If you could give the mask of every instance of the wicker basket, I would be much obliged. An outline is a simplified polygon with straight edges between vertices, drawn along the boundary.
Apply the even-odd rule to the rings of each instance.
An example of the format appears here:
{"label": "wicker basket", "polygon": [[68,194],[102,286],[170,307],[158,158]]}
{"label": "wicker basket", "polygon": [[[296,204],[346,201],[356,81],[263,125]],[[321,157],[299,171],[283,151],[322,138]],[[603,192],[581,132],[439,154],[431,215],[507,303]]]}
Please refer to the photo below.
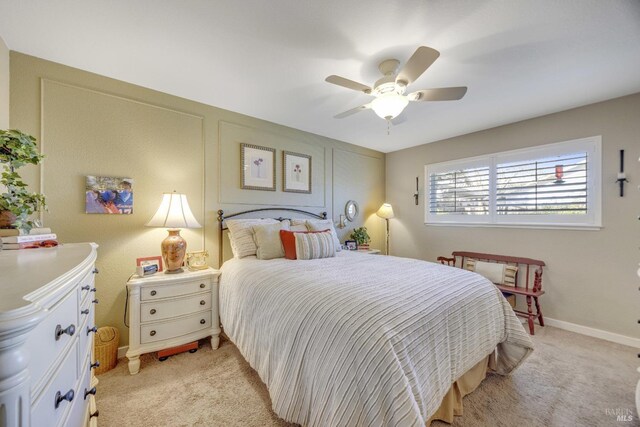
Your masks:
{"label": "wicker basket", "polygon": [[119,340],[119,331],[114,327],[108,326],[99,328],[95,336],[94,344],[95,356],[95,360],[100,362],[100,366],[96,368],[95,373],[97,375],[104,373],[114,368],[117,363],[117,356]]}

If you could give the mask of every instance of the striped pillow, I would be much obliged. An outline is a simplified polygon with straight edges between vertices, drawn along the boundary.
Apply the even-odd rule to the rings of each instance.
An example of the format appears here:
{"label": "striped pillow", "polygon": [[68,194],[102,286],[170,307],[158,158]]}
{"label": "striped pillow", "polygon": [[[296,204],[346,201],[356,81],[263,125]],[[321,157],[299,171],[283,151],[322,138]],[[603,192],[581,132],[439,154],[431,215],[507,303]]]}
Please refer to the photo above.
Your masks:
{"label": "striped pillow", "polygon": [[241,258],[248,256],[255,256],[257,252],[257,247],[254,240],[252,227],[255,225],[268,224],[277,224],[279,221],[275,219],[232,219],[225,221],[229,232],[229,236],[234,257]]}
{"label": "striped pillow", "polygon": [[516,279],[518,268],[517,266],[499,263],[485,262],[470,258],[466,260],[465,270],[473,271],[485,277],[495,284],[516,287]]}
{"label": "striped pillow", "polygon": [[307,260],[334,257],[336,253],[336,249],[333,236],[330,230],[312,233],[294,233],[295,239],[296,257],[300,260]]}

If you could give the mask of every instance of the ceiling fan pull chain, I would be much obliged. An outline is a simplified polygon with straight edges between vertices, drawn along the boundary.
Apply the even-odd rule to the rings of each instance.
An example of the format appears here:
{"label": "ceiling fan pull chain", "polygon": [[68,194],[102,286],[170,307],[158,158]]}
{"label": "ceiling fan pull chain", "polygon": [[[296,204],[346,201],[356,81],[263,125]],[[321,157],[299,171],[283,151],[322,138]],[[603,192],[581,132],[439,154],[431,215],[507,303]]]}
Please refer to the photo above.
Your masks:
{"label": "ceiling fan pull chain", "polygon": [[391,120],[389,119],[385,120],[387,121],[387,135],[390,135],[390,124]]}

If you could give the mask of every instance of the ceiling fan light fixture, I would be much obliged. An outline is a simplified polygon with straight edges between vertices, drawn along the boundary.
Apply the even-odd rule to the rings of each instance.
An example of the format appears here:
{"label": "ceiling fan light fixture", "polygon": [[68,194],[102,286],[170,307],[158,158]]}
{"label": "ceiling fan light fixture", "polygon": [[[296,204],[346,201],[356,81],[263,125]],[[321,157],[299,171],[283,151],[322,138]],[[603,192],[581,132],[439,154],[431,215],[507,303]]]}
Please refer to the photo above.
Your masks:
{"label": "ceiling fan light fixture", "polygon": [[372,101],[371,107],[378,116],[386,120],[391,120],[400,115],[409,102],[408,97],[392,93],[381,95]]}

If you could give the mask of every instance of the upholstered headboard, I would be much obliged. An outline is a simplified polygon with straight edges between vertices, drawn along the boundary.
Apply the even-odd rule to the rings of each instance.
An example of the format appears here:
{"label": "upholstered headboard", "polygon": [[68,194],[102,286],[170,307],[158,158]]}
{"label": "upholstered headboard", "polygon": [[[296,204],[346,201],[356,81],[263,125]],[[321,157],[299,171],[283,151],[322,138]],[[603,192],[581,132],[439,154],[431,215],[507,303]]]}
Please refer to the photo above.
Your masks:
{"label": "upholstered headboard", "polygon": [[228,228],[226,227],[225,220],[233,218],[272,218],[281,221],[289,219],[299,218],[300,215],[313,218],[324,219],[328,218],[326,211],[319,214],[294,208],[272,207],[274,208],[265,208],[255,209],[229,214],[225,214],[223,210],[218,210],[219,232],[219,267],[225,261],[233,257],[229,240],[226,236],[228,233]]}

